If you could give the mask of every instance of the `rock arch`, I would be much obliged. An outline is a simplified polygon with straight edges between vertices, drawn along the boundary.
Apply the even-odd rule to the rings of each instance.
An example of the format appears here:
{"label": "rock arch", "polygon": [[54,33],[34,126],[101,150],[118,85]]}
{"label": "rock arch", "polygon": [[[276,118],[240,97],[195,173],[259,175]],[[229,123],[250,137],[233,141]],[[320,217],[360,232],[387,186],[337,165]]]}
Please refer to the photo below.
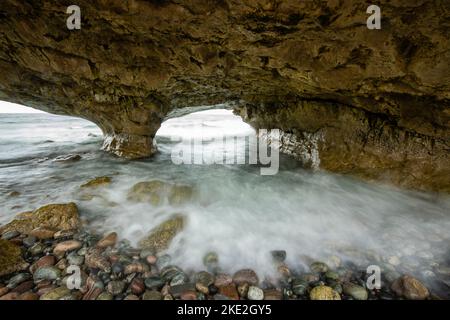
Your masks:
{"label": "rock arch", "polygon": [[56,0],[40,1],[2,0],[0,11],[0,99],[15,102],[54,113],[83,117],[96,123],[105,133],[104,149],[123,157],[134,158],[149,156],[154,152],[152,140],[163,119],[176,108],[234,102],[236,111],[255,127],[280,128],[285,132],[285,151],[298,156],[312,148],[319,154],[321,168],[384,180],[409,187],[449,191],[449,152],[450,60],[448,22],[450,4],[445,1],[379,1],[383,18],[381,30],[368,30],[365,24],[367,18],[365,2],[314,1],[234,0],[100,1],[78,0],[82,15],[82,30],[69,31],[66,27],[66,7]]}

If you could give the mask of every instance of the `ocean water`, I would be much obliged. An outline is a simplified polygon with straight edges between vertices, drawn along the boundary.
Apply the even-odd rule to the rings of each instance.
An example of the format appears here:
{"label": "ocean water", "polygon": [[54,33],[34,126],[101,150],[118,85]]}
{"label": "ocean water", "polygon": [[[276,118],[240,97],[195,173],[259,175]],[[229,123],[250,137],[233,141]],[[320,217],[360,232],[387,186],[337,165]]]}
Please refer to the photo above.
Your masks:
{"label": "ocean water", "polygon": [[[175,165],[171,159],[171,151],[182,143],[173,140],[178,137],[218,137],[222,135],[239,136],[254,135],[254,130],[227,110],[211,110],[165,121],[157,135],[158,154],[151,159],[136,161],[123,160],[99,150],[102,143],[101,131],[93,124],[82,119],[44,114],[0,114],[0,223],[6,223],[18,213],[35,209],[44,204],[73,201],[77,203],[82,217],[90,229],[100,232],[117,231],[121,239],[127,239],[134,244],[157,225],[177,213],[184,214],[187,222],[182,232],[176,236],[168,251],[175,263],[188,270],[203,270],[202,258],[207,251],[218,252],[221,267],[226,271],[233,272],[242,268],[254,268],[261,277],[276,278],[276,271],[270,255],[270,250],[287,250],[287,263],[292,270],[301,270],[312,260],[331,261],[337,257],[345,264],[352,264],[364,269],[370,264],[380,265],[383,270],[395,270],[415,275],[440,291],[448,294],[450,253],[450,200],[447,196],[401,190],[324,172],[303,170],[298,162],[286,156],[281,156],[279,173],[272,176],[262,176],[258,165],[215,164],[211,165]],[[177,207],[166,204],[158,206],[127,201],[127,192],[135,183],[155,179],[190,185],[196,189],[198,196],[187,204]],[[91,179],[103,175],[111,176],[114,182],[90,201],[80,197],[79,186]],[[205,142],[206,151],[229,152],[228,147],[215,140]],[[78,154],[83,158],[74,163],[60,163],[52,161],[56,156]],[[12,191],[20,192],[19,196],[9,196]]]}

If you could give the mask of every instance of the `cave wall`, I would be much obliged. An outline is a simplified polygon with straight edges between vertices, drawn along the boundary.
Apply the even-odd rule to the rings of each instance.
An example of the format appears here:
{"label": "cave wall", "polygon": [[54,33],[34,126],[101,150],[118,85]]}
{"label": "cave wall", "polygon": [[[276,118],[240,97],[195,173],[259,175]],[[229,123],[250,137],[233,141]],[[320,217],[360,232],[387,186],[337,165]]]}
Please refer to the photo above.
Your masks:
{"label": "cave wall", "polygon": [[449,190],[450,49],[450,2],[445,0],[377,0],[382,12],[382,30],[367,30],[367,1],[345,0],[314,1],[240,0],[210,0],[200,1],[178,0],[78,0],[82,15],[82,29],[70,31],[66,28],[66,9],[73,2],[62,0],[1,0],[0,8],[0,99],[22,104],[54,113],[82,117],[97,123],[105,135],[104,149],[123,157],[136,158],[148,156],[155,152],[152,140],[162,121],[173,109],[234,101],[237,113],[257,128],[277,127],[283,130],[284,150],[301,159],[314,152],[314,165],[325,169],[393,182],[400,185],[422,189]]}

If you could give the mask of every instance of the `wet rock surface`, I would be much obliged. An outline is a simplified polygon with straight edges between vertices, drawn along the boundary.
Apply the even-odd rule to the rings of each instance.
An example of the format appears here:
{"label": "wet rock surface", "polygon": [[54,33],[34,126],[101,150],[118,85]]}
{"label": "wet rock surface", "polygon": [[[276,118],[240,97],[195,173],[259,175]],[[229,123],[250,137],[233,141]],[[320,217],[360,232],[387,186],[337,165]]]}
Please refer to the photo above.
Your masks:
{"label": "wet rock surface", "polygon": [[85,188],[83,189],[90,188],[96,188],[109,185],[112,181],[111,177],[105,176],[101,177],[98,177],[91,180],[81,185],[80,188]]}
{"label": "wet rock surface", "polygon": [[25,268],[27,264],[23,259],[21,253],[21,249],[16,245],[12,243],[7,240],[1,239],[0,242],[0,276],[6,275]]}
{"label": "wet rock surface", "polygon": [[[69,203],[67,204],[52,204],[44,206],[32,212],[27,212],[19,214],[16,219],[4,226],[0,227],[0,233],[3,234],[8,231],[19,232],[25,234],[30,234],[34,233],[38,238],[51,238],[58,231],[62,231],[80,228],[80,223],[77,206],[73,203]],[[41,230],[42,235],[40,236],[37,230]]]}

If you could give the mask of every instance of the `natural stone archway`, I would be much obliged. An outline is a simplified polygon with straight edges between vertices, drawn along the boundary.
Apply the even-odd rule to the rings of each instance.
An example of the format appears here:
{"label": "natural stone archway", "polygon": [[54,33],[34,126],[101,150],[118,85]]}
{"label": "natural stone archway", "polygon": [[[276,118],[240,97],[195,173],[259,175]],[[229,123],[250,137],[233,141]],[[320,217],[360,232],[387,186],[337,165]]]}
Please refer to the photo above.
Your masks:
{"label": "natural stone archway", "polygon": [[383,17],[381,30],[367,30],[365,1],[231,0],[192,1],[188,0],[78,0],[82,15],[82,30],[70,31],[66,28],[66,9],[73,1],[47,0],[2,0],[0,7],[0,98],[55,113],[84,117],[96,123],[105,133],[104,149],[123,157],[136,158],[151,155],[154,151],[152,140],[163,118],[175,108],[230,102],[236,102],[236,111],[256,127],[281,128],[284,132],[284,150],[304,160],[316,159],[315,164],[324,169],[390,181],[408,187],[450,191],[449,167],[450,69],[449,30],[450,2],[437,0],[412,0],[378,1]]}

